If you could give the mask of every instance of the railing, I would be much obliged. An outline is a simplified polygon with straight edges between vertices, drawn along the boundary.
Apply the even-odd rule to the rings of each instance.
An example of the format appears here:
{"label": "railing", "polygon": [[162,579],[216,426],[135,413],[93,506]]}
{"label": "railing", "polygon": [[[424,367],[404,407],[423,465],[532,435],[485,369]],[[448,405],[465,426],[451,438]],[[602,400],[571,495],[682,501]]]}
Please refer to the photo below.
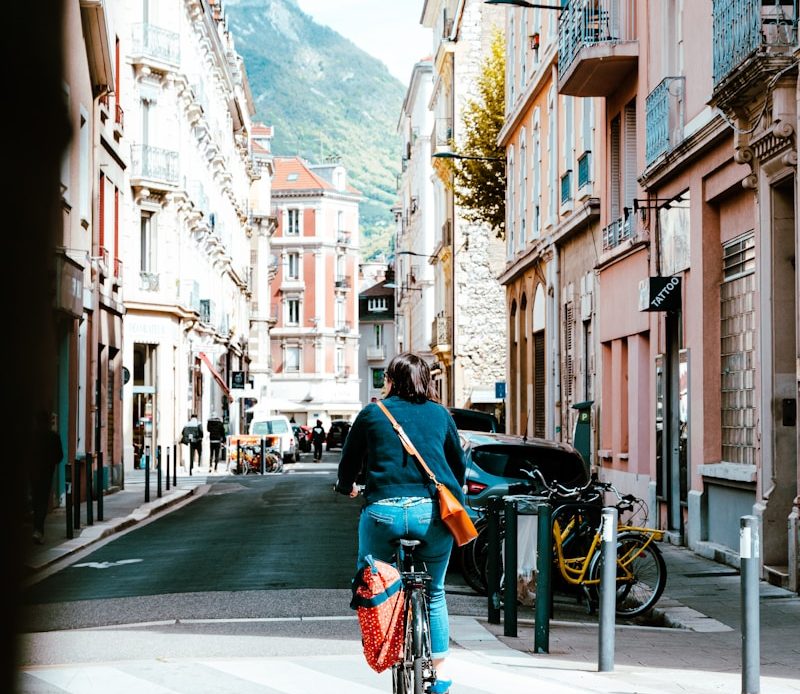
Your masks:
{"label": "railing", "polygon": [[453,125],[453,118],[437,118],[435,122],[434,142],[435,146],[447,146],[451,144],[454,136]]}
{"label": "railing", "polygon": [[350,279],[346,276],[337,276],[335,283],[335,288],[342,288],[346,289],[350,288],[351,284],[350,283]]}
{"label": "railing", "polygon": [[712,13],[713,19],[713,71],[712,78],[714,88],[752,54],[761,48],[774,47],[789,48],[797,44],[797,23],[798,15],[797,0],[714,0]]}
{"label": "railing", "polygon": [[559,20],[558,39],[558,51],[559,73],[564,74],[575,59],[581,48],[587,45],[635,40],[634,9],[633,0],[570,0],[562,12]]}
{"label": "railing", "polygon": [[646,98],[646,165],[653,163],[658,157],[674,148],[683,137],[683,109],[684,77],[666,77],[659,84]]}
{"label": "railing", "polygon": [[348,322],[337,322],[335,326],[335,332],[340,333],[349,333],[351,330],[351,324]]}
{"label": "railing", "polygon": [[579,190],[591,182],[591,152],[587,151],[582,154],[577,163],[578,171],[578,188]]}
{"label": "railing", "polygon": [[563,204],[572,199],[572,170],[569,170],[562,175],[560,183],[561,197],[561,203]]}
{"label": "railing", "polygon": [[149,57],[165,63],[177,66],[180,62],[180,39],[179,34],[147,23],[140,23],[132,26],[132,54],[136,56]]}
{"label": "railing", "polygon": [[602,236],[602,247],[603,251],[608,251],[615,248],[627,240],[633,238],[634,232],[632,215],[628,215],[627,217],[623,217],[616,220],[603,229]]}
{"label": "railing", "polygon": [[167,150],[147,145],[135,145],[131,147],[133,177],[159,180],[174,184],[178,184],[178,152]]}
{"label": "railing", "polygon": [[342,245],[349,245],[351,241],[351,232],[339,230],[337,233],[337,244]]}

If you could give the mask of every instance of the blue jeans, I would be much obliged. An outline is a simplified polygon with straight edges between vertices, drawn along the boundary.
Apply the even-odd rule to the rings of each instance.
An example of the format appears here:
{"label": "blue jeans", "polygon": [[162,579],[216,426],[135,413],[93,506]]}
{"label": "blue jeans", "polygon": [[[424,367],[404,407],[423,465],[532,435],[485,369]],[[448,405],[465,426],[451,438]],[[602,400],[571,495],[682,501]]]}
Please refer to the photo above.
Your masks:
{"label": "blue jeans", "polygon": [[420,540],[421,544],[414,549],[414,556],[417,562],[424,562],[427,572],[431,576],[430,595],[431,648],[433,658],[445,658],[449,647],[449,627],[444,585],[445,577],[453,545],[452,535],[439,518],[438,504],[428,498],[400,498],[379,501],[365,506],[361,513],[359,524],[358,568],[365,566],[364,556],[371,554],[375,558],[389,563],[393,562],[397,539],[404,538]]}

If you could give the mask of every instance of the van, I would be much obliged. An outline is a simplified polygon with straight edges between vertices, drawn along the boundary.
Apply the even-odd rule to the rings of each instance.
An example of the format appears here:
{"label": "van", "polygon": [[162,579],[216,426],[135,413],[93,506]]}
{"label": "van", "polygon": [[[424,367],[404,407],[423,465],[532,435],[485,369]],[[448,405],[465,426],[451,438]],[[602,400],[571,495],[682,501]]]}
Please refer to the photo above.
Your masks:
{"label": "van", "polygon": [[298,462],[299,454],[296,438],[289,419],[284,415],[264,415],[255,413],[249,427],[250,435],[269,436],[277,436],[279,440],[279,449],[285,463]]}

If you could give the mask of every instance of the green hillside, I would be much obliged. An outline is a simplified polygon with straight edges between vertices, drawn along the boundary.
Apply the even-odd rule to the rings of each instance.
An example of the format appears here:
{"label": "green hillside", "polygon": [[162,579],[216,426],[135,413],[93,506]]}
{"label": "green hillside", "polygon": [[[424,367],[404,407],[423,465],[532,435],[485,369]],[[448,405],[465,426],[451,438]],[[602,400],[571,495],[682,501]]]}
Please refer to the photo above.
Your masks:
{"label": "green hillside", "polygon": [[224,6],[237,50],[244,60],[257,111],[256,119],[274,127],[273,152],[277,155],[300,155],[313,164],[338,155],[349,172],[350,182],[365,195],[360,208],[362,256],[366,259],[389,253],[394,223],[390,209],[395,201],[396,176],[399,172],[400,144],[395,132],[404,94],[404,86],[390,74],[384,65],[329,28],[316,23],[291,0],[227,0]]}

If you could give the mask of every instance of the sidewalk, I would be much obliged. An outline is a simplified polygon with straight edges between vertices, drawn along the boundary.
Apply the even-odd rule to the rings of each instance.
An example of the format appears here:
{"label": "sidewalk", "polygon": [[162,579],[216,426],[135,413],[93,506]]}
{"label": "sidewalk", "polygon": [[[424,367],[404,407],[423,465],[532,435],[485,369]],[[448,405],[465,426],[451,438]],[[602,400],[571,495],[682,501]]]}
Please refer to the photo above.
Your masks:
{"label": "sidewalk", "polygon": [[[699,556],[685,548],[661,543],[668,570],[667,588],[654,613],[662,627],[618,625],[615,631],[614,672],[598,673],[598,624],[580,608],[557,604],[550,626],[549,653],[533,654],[534,634],[531,608],[519,608],[517,637],[505,636],[503,624],[489,624],[484,616],[451,615],[451,637],[456,645],[493,664],[520,668],[548,683],[547,693],[590,692],[613,694],[702,694],[713,692],[736,694],[741,691],[740,577],[737,570]],[[65,538],[66,520],[65,509],[56,509],[47,516],[44,545],[32,545],[26,564],[32,575],[89,545],[205,492],[217,477],[229,474],[224,472],[209,475],[203,467],[199,472],[178,474],[177,487],[162,480],[162,496],[158,499],[155,476],[151,474],[150,502],[144,502],[144,471],[126,472],[125,489],[103,497],[104,520],[87,527],[84,503],[81,509],[81,526],[70,541]],[[761,694],[800,694],[800,596],[762,581],[760,609]]]}

